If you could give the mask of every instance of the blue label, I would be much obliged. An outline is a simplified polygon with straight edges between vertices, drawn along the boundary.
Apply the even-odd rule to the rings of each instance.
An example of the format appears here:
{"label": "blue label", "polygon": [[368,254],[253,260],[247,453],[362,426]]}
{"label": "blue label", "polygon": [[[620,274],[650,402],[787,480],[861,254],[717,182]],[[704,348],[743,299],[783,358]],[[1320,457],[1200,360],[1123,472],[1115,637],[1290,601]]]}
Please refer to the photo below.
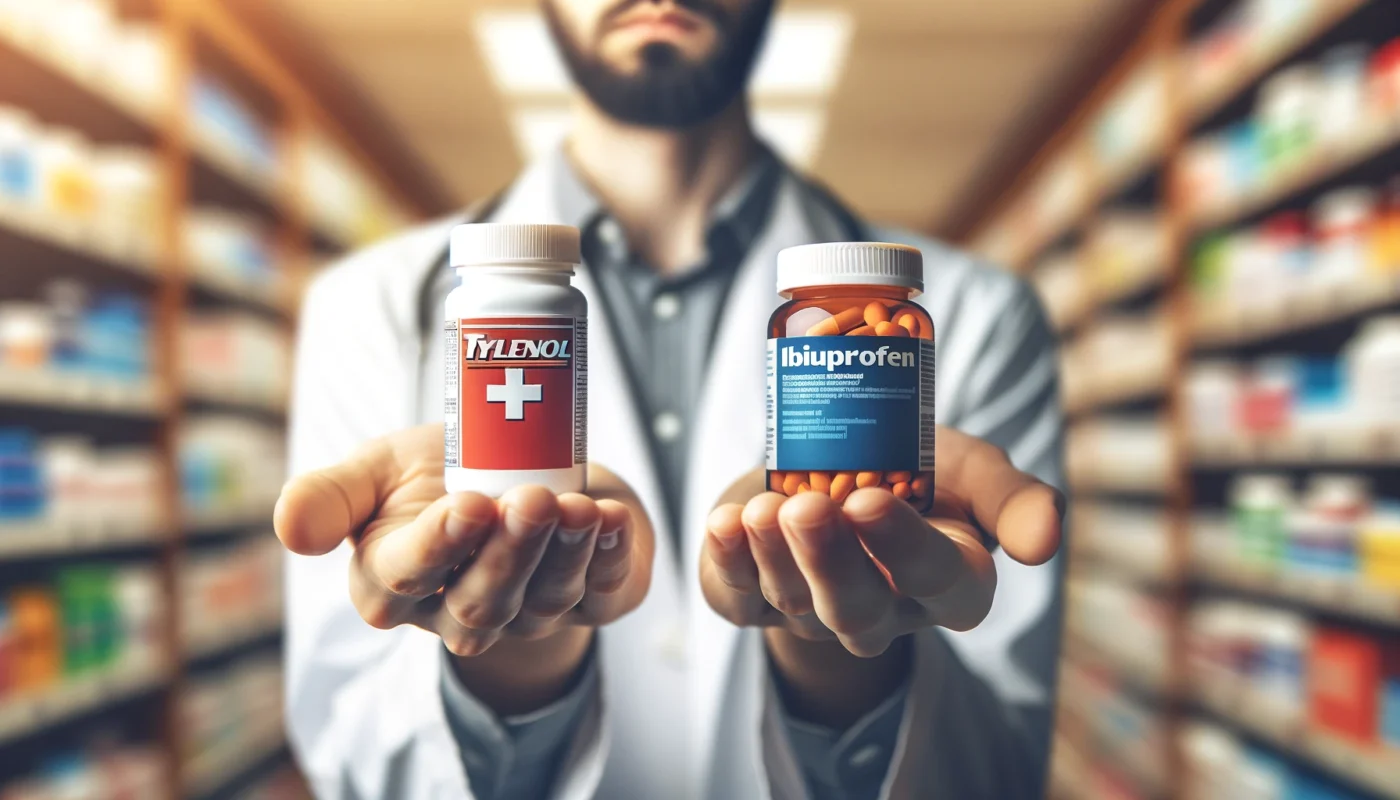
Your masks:
{"label": "blue label", "polygon": [[829,470],[922,471],[933,470],[934,344],[928,340],[893,337],[816,336],[772,339],[768,340],[767,468],[771,470],[825,471]]}

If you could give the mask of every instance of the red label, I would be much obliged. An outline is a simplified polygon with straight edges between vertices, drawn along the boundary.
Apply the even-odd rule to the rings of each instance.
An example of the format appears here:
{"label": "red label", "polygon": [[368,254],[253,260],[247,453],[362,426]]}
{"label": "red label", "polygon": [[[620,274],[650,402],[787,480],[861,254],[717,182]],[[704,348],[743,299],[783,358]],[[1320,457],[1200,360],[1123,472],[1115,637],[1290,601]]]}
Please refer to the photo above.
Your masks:
{"label": "red label", "polygon": [[[487,470],[541,470],[573,467],[579,449],[577,439],[582,436],[581,376],[586,368],[581,350],[583,322],[570,317],[467,318],[448,324],[449,333],[456,326],[457,355],[449,351],[449,358],[459,369],[460,456],[456,465],[448,453],[449,466]],[[452,376],[449,371],[449,395]]]}

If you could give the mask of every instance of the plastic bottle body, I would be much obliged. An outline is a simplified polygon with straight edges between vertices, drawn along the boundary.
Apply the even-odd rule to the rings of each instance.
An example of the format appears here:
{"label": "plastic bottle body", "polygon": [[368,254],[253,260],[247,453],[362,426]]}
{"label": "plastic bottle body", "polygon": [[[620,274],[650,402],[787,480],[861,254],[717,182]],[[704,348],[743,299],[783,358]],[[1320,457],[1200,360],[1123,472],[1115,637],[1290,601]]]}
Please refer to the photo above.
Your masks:
{"label": "plastic bottle body", "polygon": [[769,321],[769,408],[767,481],[770,490],[790,495],[819,490],[841,503],[856,488],[883,486],[923,511],[933,500],[934,325],[927,311],[910,299],[917,290],[905,287],[863,284],[794,287],[790,299],[775,311]]}
{"label": "plastic bottle body", "polygon": [[[586,489],[586,338],[587,300],[570,282],[572,272],[531,269],[517,265],[474,266],[457,269],[462,283],[449,294],[445,304],[445,330],[448,341],[445,380],[446,489],[450,492],[473,491],[496,497],[519,485],[540,485],[556,493]],[[521,433],[539,414],[552,416],[545,430]]]}

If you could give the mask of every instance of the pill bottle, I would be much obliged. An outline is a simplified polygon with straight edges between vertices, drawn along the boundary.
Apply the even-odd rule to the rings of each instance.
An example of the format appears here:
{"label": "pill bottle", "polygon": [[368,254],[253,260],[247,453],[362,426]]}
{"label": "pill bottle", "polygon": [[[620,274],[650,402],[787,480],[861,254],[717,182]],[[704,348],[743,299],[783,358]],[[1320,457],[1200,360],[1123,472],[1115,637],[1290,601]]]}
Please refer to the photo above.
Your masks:
{"label": "pill bottle", "polygon": [[495,497],[517,485],[536,484],[558,493],[585,489],[586,463],[586,340],[587,304],[584,295],[570,283],[581,254],[578,229],[563,225],[490,223],[458,225],[450,234],[449,263],[462,281],[445,300],[445,482],[448,492],[473,490]]}
{"label": "pill bottle", "polygon": [[1358,335],[1345,346],[1356,413],[1361,423],[1373,427],[1382,427],[1400,419],[1400,315],[1387,315],[1370,319],[1362,327]]}
{"label": "pill bottle", "polygon": [[778,253],[776,290],[787,300],[770,317],[767,345],[766,464],[768,489],[792,496],[807,491],[823,492],[839,503],[857,488],[884,487],[922,511],[932,505],[934,458],[935,331],[929,314],[911,300],[924,288],[921,251],[907,246],[878,243],[826,243],[789,248]]}

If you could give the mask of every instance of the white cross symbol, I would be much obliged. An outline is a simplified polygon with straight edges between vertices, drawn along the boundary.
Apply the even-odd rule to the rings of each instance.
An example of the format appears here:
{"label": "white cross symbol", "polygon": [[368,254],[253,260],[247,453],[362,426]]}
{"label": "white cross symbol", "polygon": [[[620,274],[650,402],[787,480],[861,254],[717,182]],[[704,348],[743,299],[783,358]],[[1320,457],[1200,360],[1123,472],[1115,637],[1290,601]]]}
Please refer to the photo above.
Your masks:
{"label": "white cross symbol", "polygon": [[522,420],[524,416],[524,402],[540,402],[542,398],[542,384],[524,384],[523,368],[505,368],[505,384],[487,385],[487,403],[505,403],[505,420]]}

